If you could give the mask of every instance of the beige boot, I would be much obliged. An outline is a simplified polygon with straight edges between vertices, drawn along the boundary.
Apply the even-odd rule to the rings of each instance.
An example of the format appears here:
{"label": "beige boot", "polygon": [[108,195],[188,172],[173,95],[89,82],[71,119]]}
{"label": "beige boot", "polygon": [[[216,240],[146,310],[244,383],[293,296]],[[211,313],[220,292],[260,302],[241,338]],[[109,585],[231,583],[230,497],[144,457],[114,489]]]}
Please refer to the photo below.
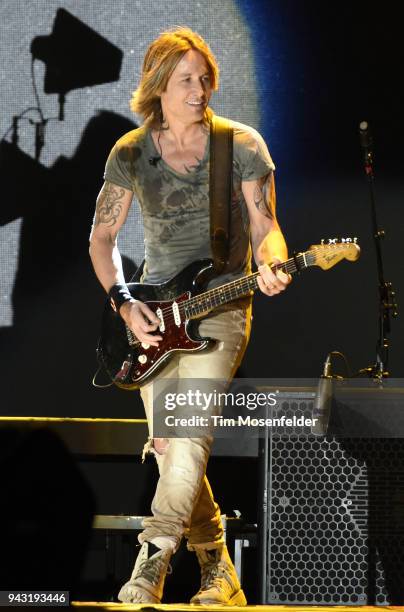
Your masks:
{"label": "beige boot", "polygon": [[220,547],[209,550],[202,548],[194,548],[201,568],[201,587],[197,594],[191,599],[190,603],[195,604],[212,604],[242,606],[246,605],[246,599],[242,590],[233,564],[230,558],[226,545],[222,544]]}
{"label": "beige boot", "polygon": [[160,603],[163,594],[163,590],[166,574],[171,573],[171,569],[169,562],[174,550],[170,548],[161,549],[148,542],[144,542],[141,547],[131,577],[128,582],[123,585],[118,595],[118,599],[122,602],[129,603]]}

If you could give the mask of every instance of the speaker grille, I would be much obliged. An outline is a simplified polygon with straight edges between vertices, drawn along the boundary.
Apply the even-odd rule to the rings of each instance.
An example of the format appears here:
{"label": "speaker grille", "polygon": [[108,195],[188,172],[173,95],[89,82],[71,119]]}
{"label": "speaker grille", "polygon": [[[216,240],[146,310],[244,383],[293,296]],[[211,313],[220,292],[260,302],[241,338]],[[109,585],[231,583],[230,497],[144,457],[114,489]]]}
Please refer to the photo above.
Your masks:
{"label": "speaker grille", "polygon": [[[360,439],[339,440],[304,435],[295,431],[289,435],[284,431],[272,435],[270,442],[270,463],[268,471],[268,488],[270,492],[268,550],[267,603],[322,604],[336,604],[355,605],[367,603],[386,605],[393,603],[403,603],[404,549],[404,441],[400,439]],[[273,417],[278,414],[311,416],[312,401],[283,401],[274,406]]]}

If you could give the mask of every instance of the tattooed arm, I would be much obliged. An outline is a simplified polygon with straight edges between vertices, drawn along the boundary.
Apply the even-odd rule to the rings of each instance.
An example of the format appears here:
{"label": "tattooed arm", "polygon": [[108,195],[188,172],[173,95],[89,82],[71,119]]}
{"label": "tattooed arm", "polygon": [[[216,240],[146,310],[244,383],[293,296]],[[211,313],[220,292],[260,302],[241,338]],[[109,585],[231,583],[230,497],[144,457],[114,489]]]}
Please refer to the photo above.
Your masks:
{"label": "tattooed arm", "polygon": [[116,282],[124,282],[121,258],[117,245],[117,235],[127,216],[133,196],[133,192],[107,181],[103,186],[97,198],[96,207],[90,238],[90,255],[96,275],[107,293]]}
{"label": "tattooed arm", "polygon": [[[96,208],[90,239],[90,255],[95,272],[104,289],[108,292],[115,283],[125,283],[122,267],[121,257],[117,245],[117,238],[118,232],[126,219],[132,200],[133,192],[107,181],[103,186],[97,199]],[[156,346],[162,337],[152,334],[158,328],[159,320],[147,305],[137,300],[125,302],[119,310],[121,316],[140,341]]]}
{"label": "tattooed arm", "polygon": [[242,182],[242,190],[247,205],[250,221],[251,243],[255,260],[261,275],[258,281],[261,290],[268,295],[273,295],[283,290],[290,281],[290,277],[279,270],[276,275],[272,272],[267,264],[280,262],[287,259],[287,247],[283,234],[276,217],[276,197],[273,171],[265,176],[255,180]]}

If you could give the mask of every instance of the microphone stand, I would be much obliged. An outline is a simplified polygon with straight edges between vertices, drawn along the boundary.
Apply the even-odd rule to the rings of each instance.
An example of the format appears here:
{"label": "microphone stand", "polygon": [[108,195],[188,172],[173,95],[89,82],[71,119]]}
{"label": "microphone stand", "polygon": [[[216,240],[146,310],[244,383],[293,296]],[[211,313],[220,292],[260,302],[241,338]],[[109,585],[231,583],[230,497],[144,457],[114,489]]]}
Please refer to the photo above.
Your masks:
{"label": "microphone stand", "polygon": [[378,227],[375,198],[373,163],[373,152],[372,147],[373,141],[367,121],[362,121],[359,126],[360,141],[363,152],[364,169],[366,174],[368,183],[371,207],[371,213],[373,236],[376,253],[379,289],[379,334],[376,346],[376,362],[372,365],[366,368],[359,370],[359,375],[364,375],[380,380],[390,375],[387,369],[389,346],[389,335],[391,331],[391,324],[390,313],[392,310],[392,316],[397,318],[398,314],[395,293],[391,282],[386,282],[384,275],[381,244],[382,239],[385,237],[385,230]]}

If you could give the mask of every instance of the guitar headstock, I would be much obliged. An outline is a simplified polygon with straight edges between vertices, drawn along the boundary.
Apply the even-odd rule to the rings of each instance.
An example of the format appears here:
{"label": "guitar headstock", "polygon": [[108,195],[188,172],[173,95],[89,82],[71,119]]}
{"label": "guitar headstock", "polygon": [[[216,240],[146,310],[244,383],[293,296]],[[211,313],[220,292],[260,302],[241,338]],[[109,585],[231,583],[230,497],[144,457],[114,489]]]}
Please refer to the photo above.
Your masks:
{"label": "guitar headstock", "polygon": [[310,254],[314,257],[313,265],[317,265],[324,270],[328,270],[343,259],[346,259],[350,261],[356,261],[360,254],[360,248],[357,242],[357,238],[343,238],[339,242],[337,238],[334,238],[327,241],[321,240],[321,245],[312,245],[309,249]]}

